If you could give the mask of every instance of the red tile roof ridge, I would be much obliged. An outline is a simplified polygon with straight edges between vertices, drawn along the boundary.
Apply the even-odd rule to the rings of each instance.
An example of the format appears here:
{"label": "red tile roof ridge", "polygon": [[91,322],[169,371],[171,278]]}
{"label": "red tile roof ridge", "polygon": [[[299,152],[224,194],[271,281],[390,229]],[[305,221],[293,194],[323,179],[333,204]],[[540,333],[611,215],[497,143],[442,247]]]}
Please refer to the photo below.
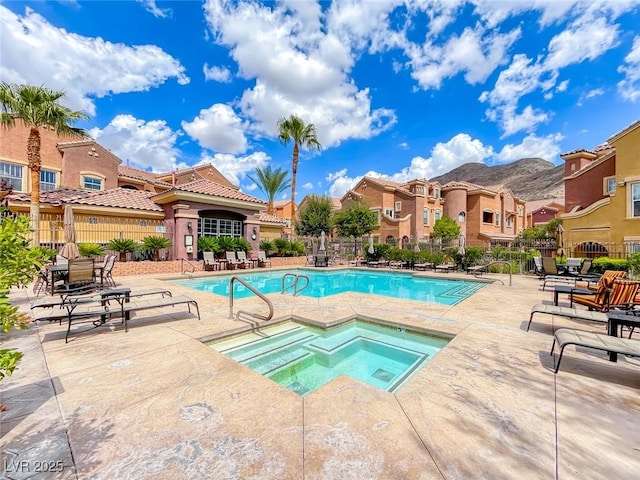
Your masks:
{"label": "red tile roof ridge", "polygon": [[170,188],[158,193],[161,194],[171,190],[184,191],[233,199],[262,204],[266,204],[266,202],[257,198],[240,191],[206,179],[201,179],[190,182],[173,186]]}

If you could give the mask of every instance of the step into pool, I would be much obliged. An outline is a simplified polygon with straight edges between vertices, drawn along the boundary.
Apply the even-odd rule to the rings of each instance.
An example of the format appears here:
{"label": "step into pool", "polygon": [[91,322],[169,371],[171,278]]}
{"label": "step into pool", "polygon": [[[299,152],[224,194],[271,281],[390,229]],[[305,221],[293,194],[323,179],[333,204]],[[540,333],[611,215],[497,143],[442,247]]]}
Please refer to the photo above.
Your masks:
{"label": "step into pool", "polygon": [[250,368],[256,372],[301,395],[307,395],[340,375],[346,375],[386,391],[395,392],[414,374],[448,343],[449,339],[426,335],[399,327],[359,320],[353,320],[327,330],[292,321],[262,328],[241,335],[214,341],[208,343],[213,349]]}

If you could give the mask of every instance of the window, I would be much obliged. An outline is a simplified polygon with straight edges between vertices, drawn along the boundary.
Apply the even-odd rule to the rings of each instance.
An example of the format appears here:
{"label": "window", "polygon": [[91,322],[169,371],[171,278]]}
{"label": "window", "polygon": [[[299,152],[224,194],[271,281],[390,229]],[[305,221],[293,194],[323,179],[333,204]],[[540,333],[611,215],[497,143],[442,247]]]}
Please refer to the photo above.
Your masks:
{"label": "window", "polygon": [[400,201],[396,201],[395,204],[395,211],[400,212],[402,209],[402,202]]}
{"label": "window", "polygon": [[147,227],[148,223],[147,224],[147,220],[140,220],[139,222],[139,226],[143,227]]}
{"label": "window", "polygon": [[381,211],[382,210],[378,209],[373,210],[375,211],[377,218],[377,225],[380,225],[381,223]]}
{"label": "window", "polygon": [[52,171],[41,170],[40,175],[40,191],[48,190],[52,190],[56,188],[56,173]]}
{"label": "window", "polygon": [[83,177],[83,188],[87,189],[100,190],[102,189],[102,180],[98,179],[99,178],[87,177]]}
{"label": "window", "polygon": [[632,212],[632,217],[640,218],[640,183],[631,184],[631,199],[632,203],[631,208]]}
{"label": "window", "polygon": [[466,219],[466,213],[463,211],[461,211],[458,215],[458,222],[460,223],[464,223]]}
{"label": "window", "polygon": [[441,211],[437,210],[435,210],[434,213],[434,222],[439,220],[441,217]]}
{"label": "window", "polygon": [[242,237],[242,222],[238,220],[209,218],[201,218],[199,226],[199,234],[206,236],[227,236],[237,238]]}
{"label": "window", "polygon": [[385,215],[391,218],[394,218],[394,211],[391,209],[385,209],[384,214],[385,212]]}
{"label": "window", "polygon": [[439,188],[435,188],[434,191],[434,197],[437,198],[435,199],[440,198],[440,190]]}
{"label": "window", "polygon": [[0,178],[5,180],[7,184],[11,186],[13,190],[18,191],[23,191],[22,186],[22,175],[23,167],[18,165],[0,162]]}
{"label": "window", "polygon": [[616,182],[615,177],[606,177],[603,179],[604,187],[604,194],[606,195],[615,193],[616,189]]}
{"label": "window", "polygon": [[521,205],[519,205],[517,209],[518,215],[519,217],[523,217],[524,215],[524,207]]}
{"label": "window", "polygon": [[97,217],[89,217],[88,222],[88,223],[93,225],[98,224],[98,220]]}
{"label": "window", "polygon": [[429,226],[429,219],[430,213],[429,209],[424,209],[423,212],[423,226]]}
{"label": "window", "polygon": [[506,224],[507,228],[511,228],[513,224],[513,219],[510,215],[506,220]]}
{"label": "window", "polygon": [[483,211],[483,220],[482,218],[483,223],[493,223],[493,217],[494,213],[491,211]]}
{"label": "window", "polygon": [[501,217],[499,212],[495,212],[495,226],[499,227],[501,224]]}

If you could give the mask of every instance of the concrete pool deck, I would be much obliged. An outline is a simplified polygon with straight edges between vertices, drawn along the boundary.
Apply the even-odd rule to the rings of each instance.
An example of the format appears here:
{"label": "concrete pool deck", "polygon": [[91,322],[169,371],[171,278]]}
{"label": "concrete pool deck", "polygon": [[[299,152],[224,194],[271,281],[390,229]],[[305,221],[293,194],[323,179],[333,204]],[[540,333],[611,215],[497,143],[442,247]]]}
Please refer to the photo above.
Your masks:
{"label": "concrete pool deck", "polygon": [[[537,278],[516,275],[508,287],[508,276],[492,274],[487,278],[504,280],[507,286],[494,282],[457,306],[447,306],[357,294],[343,294],[321,299],[272,295],[276,319],[295,317],[326,323],[358,315],[456,337],[393,395],[343,376],[303,398],[214,351],[199,340],[248,327],[246,322],[229,320],[229,299],[175,285],[153,276],[121,277],[117,284],[138,289],[162,286],[198,300],[202,317],[200,321],[183,306],[139,313],[130,321],[128,334],[117,319],[108,326],[82,331],[90,325],[74,325],[68,345],[63,342],[66,326],[45,322],[3,337],[3,348],[17,348],[25,354],[15,374],[2,381],[2,443],[3,474],[8,478],[185,479],[513,479],[637,479],[640,461],[640,362],[622,356],[616,364],[606,360],[606,353],[567,346],[559,375],[552,374],[553,357],[549,355],[553,330],[561,325],[605,333],[603,326],[542,315],[534,319],[530,332],[525,331],[532,304],[552,301],[553,291],[541,292]],[[264,313],[267,308],[256,299],[236,300],[236,308]],[[31,291],[12,291],[11,301],[27,311]],[[433,274],[436,278],[453,279],[453,274]]]}

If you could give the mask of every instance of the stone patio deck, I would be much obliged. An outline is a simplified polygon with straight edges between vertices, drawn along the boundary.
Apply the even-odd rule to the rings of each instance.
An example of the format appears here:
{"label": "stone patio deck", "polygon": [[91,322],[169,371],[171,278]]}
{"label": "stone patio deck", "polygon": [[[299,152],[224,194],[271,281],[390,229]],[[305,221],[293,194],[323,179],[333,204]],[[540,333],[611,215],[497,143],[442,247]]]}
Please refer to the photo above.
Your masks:
{"label": "stone patio deck", "polygon": [[[171,284],[173,293],[189,295],[200,303],[201,321],[181,307],[139,313],[130,321],[128,334],[118,320],[109,326],[81,332],[81,326],[74,326],[68,345],[64,343],[65,326],[45,322],[3,337],[3,348],[16,347],[26,354],[13,376],[2,381],[2,403],[8,407],[1,424],[4,475],[9,478],[184,479],[537,479],[637,479],[640,466],[640,361],[623,358],[612,364],[603,352],[567,347],[559,375],[552,374],[553,357],[549,355],[553,329],[564,326],[603,332],[605,327],[545,316],[535,317],[530,332],[525,331],[531,305],[552,299],[553,292],[542,292],[535,277],[514,276],[512,287],[493,283],[454,307],[357,294],[344,294],[320,299],[271,295],[277,319],[294,316],[325,323],[357,315],[456,336],[449,344],[393,395],[344,376],[303,398],[223,356],[201,342],[201,338],[245,328],[246,322],[229,320],[228,299]],[[118,284],[136,289],[168,285],[161,277],[140,276],[117,278]],[[239,308],[264,312],[264,307],[256,299],[238,300]],[[28,310],[29,291],[13,291],[11,300]],[[508,282],[508,277],[490,273],[489,278]],[[60,471],[39,474],[37,468]]]}

